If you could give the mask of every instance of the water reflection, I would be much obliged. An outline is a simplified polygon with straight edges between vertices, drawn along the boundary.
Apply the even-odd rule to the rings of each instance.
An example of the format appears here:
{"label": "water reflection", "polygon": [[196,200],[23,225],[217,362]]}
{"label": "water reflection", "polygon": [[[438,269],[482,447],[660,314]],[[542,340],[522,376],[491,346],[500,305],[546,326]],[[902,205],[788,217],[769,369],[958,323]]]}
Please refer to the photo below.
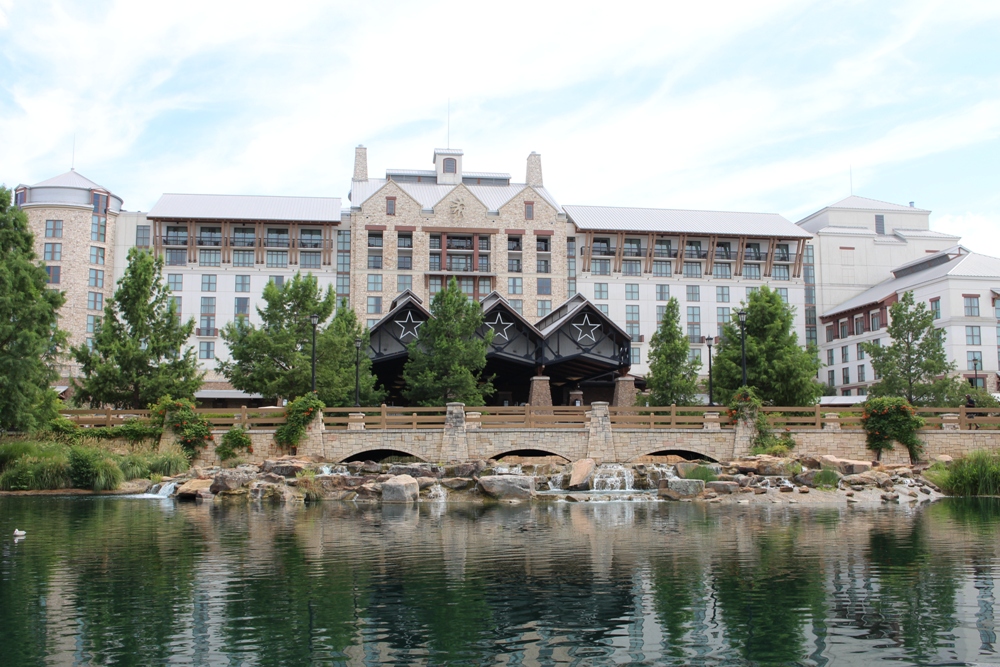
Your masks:
{"label": "water reflection", "polygon": [[0,535],[27,526],[28,538],[18,543],[5,539],[0,550],[0,633],[6,664],[207,665],[419,664],[574,665],[636,664],[701,665],[786,664],[969,664],[997,660],[994,586],[1000,566],[1000,500],[945,501],[928,507],[867,510],[788,507],[761,508],[619,503],[485,507],[431,505],[362,508],[332,504],[306,508],[229,508],[116,498],[0,498]]}

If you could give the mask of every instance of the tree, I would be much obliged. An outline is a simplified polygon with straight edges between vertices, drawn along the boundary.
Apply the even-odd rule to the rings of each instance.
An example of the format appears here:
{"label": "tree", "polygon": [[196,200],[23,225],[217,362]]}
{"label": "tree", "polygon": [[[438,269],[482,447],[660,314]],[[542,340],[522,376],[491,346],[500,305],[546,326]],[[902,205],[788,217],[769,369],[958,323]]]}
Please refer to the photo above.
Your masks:
{"label": "tree", "polygon": [[56,414],[57,395],[48,387],[58,376],[53,367],[59,348],[66,340],[65,333],[57,329],[57,311],[65,300],[61,292],[47,288],[47,274],[34,252],[34,239],[25,213],[12,205],[10,189],[0,186],[0,430],[29,431]]}
{"label": "tree", "polygon": [[181,321],[170,291],[162,279],[163,258],[133,247],[128,254],[128,264],[112,298],[106,304],[103,319],[95,332],[92,346],[84,345],[73,348],[74,358],[81,364],[82,380],[76,381],[75,404],[106,405],[121,409],[141,409],[157,402],[164,396],[191,400],[202,383],[204,373],[199,370],[193,346],[184,347],[194,329],[194,320]]}
{"label": "tree", "polygon": [[[786,304],[775,290],[764,286],[750,295],[746,310],[746,351],[747,385],[754,388],[763,401],[782,406],[798,406],[813,405],[824,389],[815,378],[820,364],[815,350],[802,348],[793,329],[793,308]],[[734,312],[732,321],[724,326],[722,342],[718,345],[713,372],[715,385],[728,399],[742,384],[741,330]]]}
{"label": "tree", "polygon": [[482,405],[484,397],[494,393],[491,379],[481,380],[480,376],[486,364],[486,351],[492,339],[492,332],[484,339],[475,334],[484,321],[480,305],[470,300],[459,288],[453,277],[447,287],[435,295],[431,304],[432,318],[420,327],[418,339],[409,345],[409,357],[403,371],[403,378],[406,385],[403,395],[410,402],[425,406],[437,406],[452,402],[462,402],[468,405]]}
{"label": "tree", "polygon": [[[313,314],[318,316],[316,344],[316,388],[318,396],[327,407],[354,406],[355,364],[359,361],[360,399],[362,405],[376,405],[383,399],[384,392],[376,388],[376,378],[371,372],[371,361],[367,354],[368,334],[361,326],[354,311],[343,302],[330,322],[326,324],[334,312],[335,296],[331,288],[320,289],[316,278],[311,273],[304,276],[297,274],[281,288],[269,281],[262,296],[266,307],[256,309],[262,321],[258,328],[243,318],[227,324],[221,334],[229,347],[231,358],[218,364],[219,371],[238,389],[272,398],[294,399],[311,391]],[[360,356],[355,344],[357,338],[362,340]]]}
{"label": "tree", "polygon": [[649,372],[646,379],[649,396],[649,405],[659,406],[675,404],[680,405],[692,405],[697,401],[698,387],[698,372],[701,365],[700,361],[691,358],[689,341],[682,331],[680,325],[678,301],[674,298],[669,298],[660,325],[652,337],[649,355]]}
{"label": "tree", "polygon": [[946,332],[934,326],[934,315],[923,302],[915,305],[912,292],[906,292],[890,309],[890,323],[885,331],[892,342],[882,347],[870,341],[861,345],[870,357],[875,376],[878,380],[870,389],[871,396],[897,396],[905,398],[911,405],[957,405],[968,388],[950,374],[957,368],[947,357],[944,346]]}

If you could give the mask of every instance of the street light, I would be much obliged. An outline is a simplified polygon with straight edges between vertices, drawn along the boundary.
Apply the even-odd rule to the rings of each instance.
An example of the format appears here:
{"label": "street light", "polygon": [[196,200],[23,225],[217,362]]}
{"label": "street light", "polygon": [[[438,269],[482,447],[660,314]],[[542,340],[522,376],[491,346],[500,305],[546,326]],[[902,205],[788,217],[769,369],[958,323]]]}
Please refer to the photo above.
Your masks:
{"label": "street light", "polygon": [[745,343],[745,327],[747,316],[747,312],[745,309],[737,310],[737,315],[739,320],[741,332],[741,344],[742,366],[742,386],[747,386],[746,352]]}
{"label": "street light", "polygon": [[714,338],[712,337],[706,338],[706,343],[708,347],[708,358],[709,362],[708,366],[709,376],[708,381],[709,407],[714,406],[713,397],[712,361],[712,349]]}
{"label": "street light", "polygon": [[974,387],[978,389],[979,385],[978,384],[978,370],[980,362],[979,358],[974,358],[973,363],[975,375],[975,382]]}
{"label": "street light", "polygon": [[360,365],[360,351],[362,344],[362,339],[358,336],[355,341],[356,353],[356,375],[355,398],[355,407],[360,407],[359,393],[360,389],[360,383],[359,381],[360,377],[359,373]]}
{"label": "street light", "polygon": [[319,314],[312,314],[309,319],[310,319],[313,329],[312,334],[312,368],[311,381],[312,391],[315,395],[316,389],[316,337],[317,327],[319,320]]}

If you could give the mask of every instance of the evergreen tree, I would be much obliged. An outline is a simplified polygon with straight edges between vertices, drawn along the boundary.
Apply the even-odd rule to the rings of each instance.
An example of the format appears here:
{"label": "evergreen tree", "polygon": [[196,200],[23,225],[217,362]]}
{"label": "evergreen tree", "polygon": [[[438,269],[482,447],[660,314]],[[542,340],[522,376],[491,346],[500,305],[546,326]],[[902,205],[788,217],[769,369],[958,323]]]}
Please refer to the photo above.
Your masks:
{"label": "evergreen tree", "polygon": [[34,252],[34,238],[30,231],[26,214],[13,205],[10,189],[0,186],[0,430],[29,431],[56,414],[57,397],[48,385],[58,377],[53,366],[59,348],[65,341],[65,333],[57,329],[57,311],[65,300],[61,292],[47,288],[47,274]]}
{"label": "evergreen tree", "polygon": [[[311,273],[304,276],[297,274],[280,288],[273,282],[268,282],[263,292],[264,308],[256,309],[262,321],[259,327],[251,324],[246,318],[239,318],[224,327],[220,335],[228,345],[231,358],[218,364],[218,369],[237,389],[251,393],[258,393],[268,399],[283,398],[290,400],[311,391],[312,347],[313,326],[309,316],[318,315],[320,332],[334,311],[335,297],[331,288],[320,289],[316,278]],[[317,338],[317,358],[319,354],[320,344]],[[353,368],[353,337],[351,358]]]}
{"label": "evergreen tree", "polygon": [[[369,345],[369,332],[363,328],[354,310],[343,300],[330,323],[317,338],[317,394],[327,407],[347,407],[355,405],[355,375],[357,371],[360,404],[364,406],[380,405],[386,392],[376,387],[377,379],[371,372],[372,361],[367,352]],[[356,346],[357,339],[361,340],[360,352]]]}
{"label": "evergreen tree", "polygon": [[665,307],[665,311],[659,326],[652,337],[649,355],[649,372],[646,378],[649,393],[648,404],[653,406],[678,405],[692,405],[697,401],[698,387],[698,372],[701,365],[700,361],[690,358],[690,344],[680,327],[679,307],[677,299],[670,297]]}
{"label": "evergreen tree", "polygon": [[[782,406],[812,406],[823,391],[823,386],[815,379],[820,364],[814,349],[802,349],[793,328],[793,309],[783,301],[776,291],[765,286],[751,295],[746,306],[746,351],[747,385],[754,388],[763,401]],[[728,398],[742,385],[741,331],[734,311],[731,323],[724,325],[722,342],[718,345],[713,368],[713,377],[716,390]]]}
{"label": "evergreen tree", "polygon": [[483,405],[484,397],[494,393],[491,379],[481,380],[481,373],[486,364],[486,352],[492,339],[491,333],[484,340],[475,334],[484,321],[480,304],[470,301],[452,277],[447,287],[434,296],[431,305],[432,318],[420,327],[418,340],[409,345],[409,358],[403,370],[403,378],[406,385],[403,396],[412,403],[425,406],[439,406],[451,402],[461,402],[467,405]]}
{"label": "evergreen tree", "polygon": [[890,309],[890,322],[886,331],[892,342],[884,347],[870,342],[861,345],[870,358],[875,375],[879,380],[870,388],[870,396],[902,396],[912,405],[942,406],[962,404],[962,396],[970,390],[962,381],[951,376],[957,366],[948,360],[944,346],[946,331],[934,326],[933,314],[924,302],[915,305],[913,292],[906,292]]}
{"label": "evergreen tree", "polygon": [[92,348],[85,344],[74,348],[73,355],[81,367],[83,378],[78,381],[74,402],[92,406],[108,405],[117,408],[142,409],[166,396],[178,399],[192,399],[202,383],[203,373],[199,371],[193,346],[185,346],[194,329],[194,320],[181,321],[170,291],[162,279],[163,258],[133,247],[128,254],[128,264],[112,298],[106,305],[103,318],[95,333]]}

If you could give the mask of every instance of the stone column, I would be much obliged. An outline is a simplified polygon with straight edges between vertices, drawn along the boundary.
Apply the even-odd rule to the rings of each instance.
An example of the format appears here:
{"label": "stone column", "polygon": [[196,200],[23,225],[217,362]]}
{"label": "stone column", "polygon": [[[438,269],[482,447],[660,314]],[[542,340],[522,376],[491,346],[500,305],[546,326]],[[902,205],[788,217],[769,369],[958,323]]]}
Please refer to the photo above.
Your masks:
{"label": "stone column", "polygon": [[637,396],[634,377],[628,376],[622,376],[615,379],[615,388],[614,392],[613,405],[617,407],[630,407],[635,405]]}
{"label": "stone column", "polygon": [[959,415],[952,413],[942,414],[942,430],[960,430]]}
{"label": "stone column", "polygon": [[611,462],[617,462],[617,454],[614,446],[614,442],[607,402],[594,402],[591,407],[589,425],[587,458],[592,458],[598,463],[606,461]]}
{"label": "stone column", "polygon": [[549,382],[550,378],[547,376],[533,376],[531,380],[529,399],[528,403],[533,407],[548,407],[552,406],[551,390]]}
{"label": "stone column", "polygon": [[583,406],[583,391],[580,389],[575,389],[569,392],[569,404],[572,406]]}
{"label": "stone column", "polygon": [[752,421],[744,420],[740,420],[735,424],[732,459],[733,458],[749,455],[752,442],[756,435],[756,428]]}
{"label": "stone column", "polygon": [[464,461],[469,459],[469,451],[466,433],[467,427],[464,403],[453,402],[447,404],[447,409],[442,437],[442,441],[439,461],[453,461],[457,460]]}
{"label": "stone column", "polygon": [[823,417],[822,430],[839,431],[841,430],[841,426],[840,422],[839,413],[824,413]]}
{"label": "stone column", "polygon": [[349,413],[348,418],[347,431],[361,431],[365,430],[365,414],[361,412]]}
{"label": "stone column", "polygon": [[721,428],[720,413],[716,412],[706,412],[703,427],[704,430],[719,431]]}
{"label": "stone column", "polygon": [[325,425],[323,421],[323,414],[321,410],[317,412],[316,416],[306,427],[306,431],[303,437],[298,444],[296,449],[297,455],[304,456],[309,456],[324,457],[325,454],[323,441],[325,429]]}

